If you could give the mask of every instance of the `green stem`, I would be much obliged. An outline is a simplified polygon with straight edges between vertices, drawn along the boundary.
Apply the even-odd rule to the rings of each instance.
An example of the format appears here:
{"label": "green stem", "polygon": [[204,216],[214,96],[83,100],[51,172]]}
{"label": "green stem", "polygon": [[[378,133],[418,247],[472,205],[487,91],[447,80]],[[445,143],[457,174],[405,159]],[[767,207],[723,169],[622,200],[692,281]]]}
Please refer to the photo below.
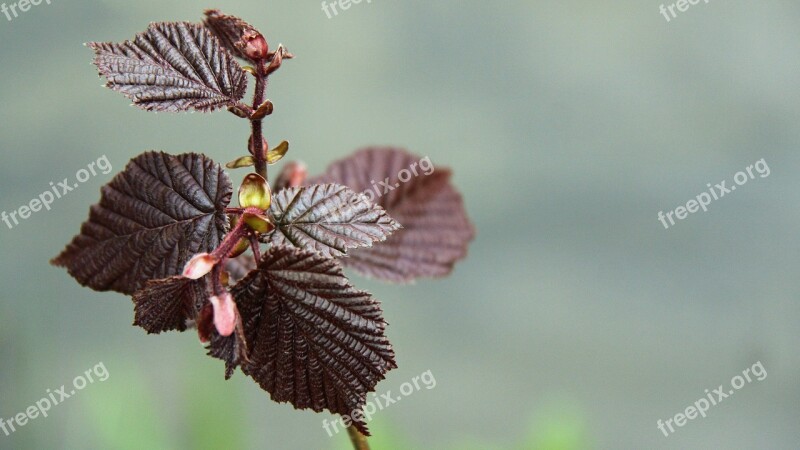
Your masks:
{"label": "green stem", "polygon": [[355,450],[370,450],[369,444],[368,444],[366,436],[360,433],[355,426],[352,425],[348,427],[348,433],[350,437],[352,443]]}

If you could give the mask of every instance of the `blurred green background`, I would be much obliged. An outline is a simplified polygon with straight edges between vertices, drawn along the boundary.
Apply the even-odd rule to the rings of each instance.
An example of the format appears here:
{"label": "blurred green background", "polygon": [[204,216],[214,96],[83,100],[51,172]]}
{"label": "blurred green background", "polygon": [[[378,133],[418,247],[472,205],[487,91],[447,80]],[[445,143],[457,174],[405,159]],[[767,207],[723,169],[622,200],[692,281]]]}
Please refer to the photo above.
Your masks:
{"label": "blurred green background", "polygon": [[[0,116],[2,209],[10,212],[105,154],[118,172],[130,158],[147,149],[203,152],[222,162],[243,154],[247,124],[230,114],[150,114],[131,107],[121,95],[102,88],[84,41],[124,41],[156,20],[200,20],[204,7],[217,7],[245,18],[263,31],[274,48],[281,41],[297,56],[272,78],[268,95],[277,108],[265,125],[268,140],[292,142],[290,156],[306,160],[313,174],[364,144],[398,144],[453,170],[479,234],[467,258],[448,279],[400,287],[354,278],[383,301],[400,367],[377,387],[382,394],[430,369],[438,384],[376,415],[374,449],[796,449],[800,438],[799,276],[800,170],[800,5],[793,1],[700,3],[669,23],[658,13],[659,1],[365,1],[329,20],[317,1],[74,1],[52,0],[8,21],[0,15]],[[108,368],[110,379],[90,386],[0,442],[3,449],[347,449],[344,433],[330,439],[321,426],[331,415],[297,411],[276,403],[241,373],[225,383],[222,364],[205,356],[193,333],[150,336],[132,325],[132,304],[125,296],[91,292],[48,263],[78,230],[111,174],[97,176],[12,230],[0,225],[0,416],[6,420],[101,361]],[[670,210],[763,157],[773,171],[666,231],[657,220],[656,212]],[[668,419],[759,360],[769,374],[666,438],[656,428],[657,419]]]}

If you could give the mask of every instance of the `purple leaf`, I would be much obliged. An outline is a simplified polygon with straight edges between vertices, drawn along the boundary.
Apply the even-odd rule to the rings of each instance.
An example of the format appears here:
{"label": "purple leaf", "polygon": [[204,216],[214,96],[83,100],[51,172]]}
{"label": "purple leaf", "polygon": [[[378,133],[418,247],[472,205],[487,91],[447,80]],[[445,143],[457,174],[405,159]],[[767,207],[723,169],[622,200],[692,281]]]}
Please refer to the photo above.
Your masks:
{"label": "purple leaf", "polygon": [[210,252],[219,245],[228,228],[225,208],[229,203],[232,192],[231,182],[220,166],[204,156],[193,154],[174,156],[165,153],[147,152],[133,159],[122,172],[101,190],[101,201],[90,209],[89,219],[81,226],[81,232],[51,263],[65,268],[81,284],[99,291],[111,290],[130,295],[143,287],[148,280],[161,279],[181,274],[185,264],[197,253]]}
{"label": "purple leaf", "polygon": [[449,169],[433,166],[428,158],[421,158],[402,150],[391,148],[369,148],[357,152],[353,155],[332,164],[324,174],[313,179],[308,183],[338,183],[364,193],[404,226],[385,242],[370,249],[360,249],[348,253],[348,258],[342,259],[342,263],[363,275],[394,282],[410,282],[420,277],[439,277],[447,275],[451,272],[455,263],[466,256],[468,244],[474,237],[475,231],[467,216],[461,196],[450,182],[451,173]]}
{"label": "purple leaf", "polygon": [[237,314],[235,332],[226,338],[219,334],[213,323],[214,315],[207,288],[207,278],[193,280],[180,276],[164,279],[148,281],[144,288],[134,293],[133,298],[135,305],[135,319],[134,324],[143,328],[149,333],[161,333],[167,331],[184,331],[191,326],[197,326],[201,340],[208,344],[208,355],[226,361],[226,378],[230,378],[236,367],[247,360],[247,347],[240,317]]}
{"label": "purple leaf", "polygon": [[226,337],[221,336],[216,330],[212,328],[210,341],[208,349],[208,355],[224,361],[226,366],[225,378],[230,379],[235,371],[236,367],[249,362],[247,355],[248,348],[241,317],[237,317],[237,322],[234,333]]}
{"label": "purple leaf", "polygon": [[[368,293],[354,289],[345,277],[337,260],[325,257],[311,250],[284,246],[272,246],[263,257],[257,268],[232,288],[243,323],[251,361],[242,366],[243,371],[254,379],[278,402],[288,402],[300,409],[311,409],[318,412],[327,409],[333,413],[347,415],[363,407],[367,396],[384,377],[386,372],[396,367],[392,347],[384,334],[385,324],[379,304]],[[366,424],[358,421],[355,425],[367,435]]]}
{"label": "purple leaf", "polygon": [[247,84],[246,74],[229,52],[220,46],[219,42],[204,26],[188,23],[161,22],[151,24],[147,31],[137,35],[133,41],[126,41],[120,44],[95,42],[88,44],[95,52],[94,64],[98,67],[100,75],[108,80],[107,87],[122,93],[139,107],[146,110],[175,112],[193,109],[205,112],[232,105],[244,96]]}
{"label": "purple leaf", "polygon": [[344,186],[333,184],[326,184],[284,189],[274,195],[271,210],[277,227],[275,232],[263,238],[274,245],[292,245],[299,247],[312,249],[326,256],[343,256],[351,249],[362,247],[370,247],[376,242],[384,241],[393,232],[399,229],[400,225],[387,215],[381,207],[372,204],[367,199]]}
{"label": "purple leaf", "polygon": [[142,327],[150,334],[156,334],[168,331],[186,331],[187,323],[195,318],[199,309],[206,300],[207,296],[205,283],[204,279],[193,280],[180,276],[176,276],[165,279],[148,281],[144,288],[134,293],[133,298],[135,306],[135,318],[134,325]]}

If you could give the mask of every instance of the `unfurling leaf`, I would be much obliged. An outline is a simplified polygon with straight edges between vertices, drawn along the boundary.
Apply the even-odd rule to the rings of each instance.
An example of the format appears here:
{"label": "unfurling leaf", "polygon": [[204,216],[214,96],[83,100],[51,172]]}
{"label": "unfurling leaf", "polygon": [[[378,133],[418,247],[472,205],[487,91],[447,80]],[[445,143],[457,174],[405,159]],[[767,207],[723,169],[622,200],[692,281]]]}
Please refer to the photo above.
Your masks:
{"label": "unfurling leaf", "polygon": [[187,321],[194,320],[198,307],[205,301],[206,295],[205,280],[193,280],[180,276],[164,279],[148,281],[144,288],[134,293],[133,298],[135,306],[135,319],[134,324],[143,328],[149,333],[157,334],[167,331],[185,331],[187,327]]}
{"label": "unfurling leaf", "polygon": [[364,197],[344,186],[333,184],[327,184],[285,189],[274,195],[271,212],[276,221],[276,231],[268,236],[264,236],[264,241],[277,245],[291,244],[297,247],[314,249],[326,256],[344,256],[349,249],[372,246],[374,242],[384,241],[388,235],[401,227],[380,207],[372,204]]}
{"label": "unfurling leaf", "polygon": [[233,161],[226,163],[226,167],[230,169],[235,169],[254,166],[255,160],[253,156],[243,156]]}
{"label": "unfurling leaf", "polygon": [[287,141],[283,141],[278,146],[271,150],[267,154],[267,162],[271,165],[275,164],[279,161],[285,156],[289,149],[289,144]]}
{"label": "unfurling leaf", "polygon": [[[232,292],[240,312],[249,349],[249,362],[242,365],[243,372],[250,376],[278,402],[288,402],[299,409],[327,410],[337,414],[348,415],[364,406],[366,397],[385,376],[386,372],[396,367],[393,349],[384,334],[386,325],[378,302],[367,293],[354,289],[345,277],[337,260],[325,257],[311,250],[284,246],[273,246],[264,255],[257,268],[233,287]],[[364,421],[356,421],[356,426],[367,435]]]}
{"label": "unfurling leaf", "polygon": [[223,46],[234,55],[240,58],[253,61],[253,59],[244,53],[245,47],[236,44],[243,40],[244,35],[254,36],[254,33],[260,34],[255,28],[243,20],[237,17],[223,14],[220,10],[212,9],[205,11],[206,18],[204,22],[209,29],[220,41]]}
{"label": "unfurling leaf", "polygon": [[402,150],[391,148],[371,148],[360,151],[349,157],[332,164],[324,174],[309,181],[309,183],[337,183],[348,186],[357,192],[364,192],[404,226],[380,246],[352,251],[342,263],[364,275],[395,282],[409,282],[421,277],[441,277],[450,273],[455,263],[466,256],[468,244],[475,237],[474,229],[467,216],[461,196],[450,182],[451,171],[445,168],[434,167],[429,158],[421,158]]}
{"label": "unfurling leaf", "polygon": [[89,218],[81,227],[81,232],[51,264],[64,267],[81,284],[99,291],[111,290],[130,295],[143,287],[148,280],[161,279],[181,274],[187,262],[196,254],[213,251],[220,243],[228,229],[225,211],[232,194],[231,182],[220,166],[204,156],[193,154],[174,156],[165,153],[147,152],[135,158],[108,184],[101,189],[101,201],[91,208]]}
{"label": "unfurling leaf", "polygon": [[232,56],[206,28],[197,24],[164,22],[151,24],[147,31],[136,36],[133,41],[126,41],[120,44],[92,42],[88,45],[95,50],[94,64],[98,67],[100,74],[108,80],[107,86],[126,95],[139,107],[146,110],[175,112],[193,109],[205,112],[233,105],[242,98],[246,90],[247,80],[245,73]]}

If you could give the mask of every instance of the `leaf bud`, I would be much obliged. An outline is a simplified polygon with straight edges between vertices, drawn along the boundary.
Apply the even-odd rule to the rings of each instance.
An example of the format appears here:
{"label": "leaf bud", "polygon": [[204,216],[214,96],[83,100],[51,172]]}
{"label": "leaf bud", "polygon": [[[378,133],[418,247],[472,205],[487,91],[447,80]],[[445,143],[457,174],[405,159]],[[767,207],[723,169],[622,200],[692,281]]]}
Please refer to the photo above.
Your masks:
{"label": "leaf bud", "polygon": [[239,189],[238,197],[240,206],[244,208],[254,207],[263,211],[269,209],[271,202],[271,194],[269,186],[264,178],[260,175],[252,173],[246,176]]}
{"label": "leaf bud", "polygon": [[267,100],[259,106],[256,110],[251,117],[252,120],[260,120],[269,115],[273,113],[274,107],[273,103],[269,100]]}
{"label": "leaf bud", "polygon": [[242,35],[241,39],[234,45],[248,58],[254,61],[264,60],[268,57],[269,51],[268,44],[265,38],[258,32],[254,30],[247,30]]}

